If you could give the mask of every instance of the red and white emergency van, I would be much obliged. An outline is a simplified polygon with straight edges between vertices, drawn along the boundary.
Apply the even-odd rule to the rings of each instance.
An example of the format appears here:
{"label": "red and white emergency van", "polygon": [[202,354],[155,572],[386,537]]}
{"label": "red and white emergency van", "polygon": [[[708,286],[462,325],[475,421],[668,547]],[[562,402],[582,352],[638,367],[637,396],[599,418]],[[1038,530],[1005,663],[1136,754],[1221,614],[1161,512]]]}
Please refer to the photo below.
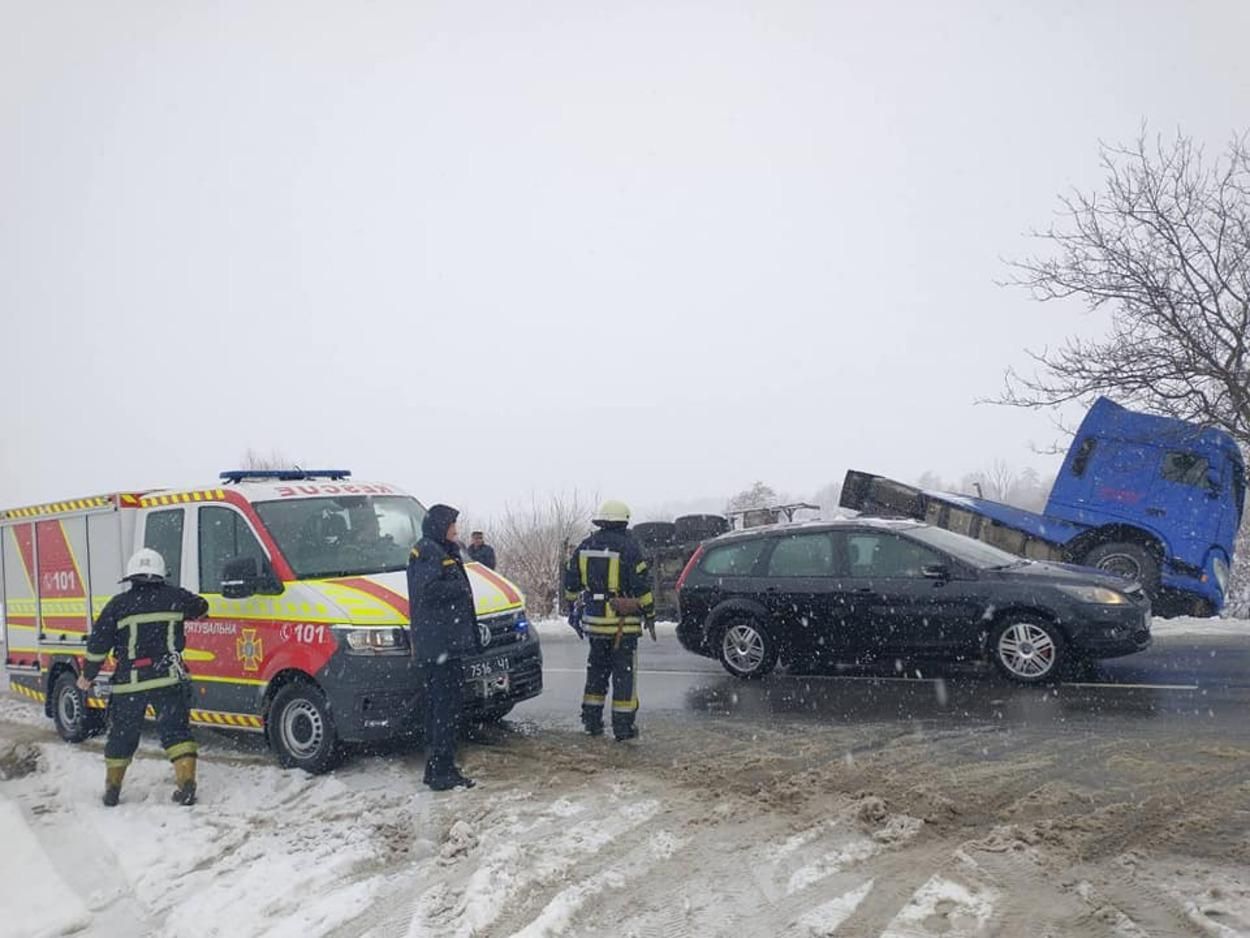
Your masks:
{"label": "red and white emergency van", "polygon": [[[6,667],[12,691],[43,703],[63,738],[77,742],[103,729],[109,666],[88,695],[75,688],[92,620],[117,591],[127,557],[142,546],[155,549],[166,559],[170,581],[205,596],[211,606],[207,618],[186,623],[186,661],[192,676],[193,724],[264,733],[281,764],[318,772],[333,766],[344,742],[369,742],[407,735],[419,727],[425,676],[410,654],[406,566],[410,550],[419,538],[425,510],[418,501],[389,484],[352,481],[347,471],[225,472],[216,486],[114,494],[0,511],[0,600]],[[542,691],[542,658],[538,637],[527,621],[523,595],[510,581],[482,565],[467,564],[475,598],[482,654],[465,660],[465,715],[479,721],[499,720],[518,702]]]}

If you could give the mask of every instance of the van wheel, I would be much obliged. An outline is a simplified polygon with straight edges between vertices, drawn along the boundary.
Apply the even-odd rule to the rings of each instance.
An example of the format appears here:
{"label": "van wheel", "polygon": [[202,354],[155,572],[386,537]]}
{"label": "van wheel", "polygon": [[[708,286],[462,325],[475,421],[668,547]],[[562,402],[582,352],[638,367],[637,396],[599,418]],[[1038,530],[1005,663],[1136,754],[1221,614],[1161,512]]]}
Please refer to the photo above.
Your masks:
{"label": "van wheel", "polygon": [[762,678],[773,670],[779,657],[779,644],[768,629],[764,628],[753,616],[736,614],[727,619],[717,632],[716,646],[721,664],[730,674],[743,679],[755,679]]}
{"label": "van wheel", "polygon": [[76,675],[69,671],[63,671],[57,678],[53,686],[52,699],[52,714],[58,734],[68,742],[77,743],[99,734],[105,727],[104,711],[90,708],[87,703],[87,695],[76,687]]}
{"label": "van wheel", "polygon": [[282,687],[274,698],[268,714],[267,731],[269,742],[280,764],[285,768],[300,768],[312,774],[322,774],[334,768],[341,759],[342,753],[334,723],[323,693],[315,685],[295,681]]}
{"label": "van wheel", "polygon": [[989,636],[989,651],[996,667],[1009,679],[1026,684],[1038,684],[1058,679],[1064,666],[1065,650],[1063,637],[1055,626],[1038,616],[1022,614],[1007,616]]}
{"label": "van wheel", "polygon": [[1138,583],[1153,597],[1157,592],[1160,580],[1159,562],[1155,556],[1148,548],[1134,542],[1114,542],[1099,545],[1088,552],[1083,559],[1084,564]]}

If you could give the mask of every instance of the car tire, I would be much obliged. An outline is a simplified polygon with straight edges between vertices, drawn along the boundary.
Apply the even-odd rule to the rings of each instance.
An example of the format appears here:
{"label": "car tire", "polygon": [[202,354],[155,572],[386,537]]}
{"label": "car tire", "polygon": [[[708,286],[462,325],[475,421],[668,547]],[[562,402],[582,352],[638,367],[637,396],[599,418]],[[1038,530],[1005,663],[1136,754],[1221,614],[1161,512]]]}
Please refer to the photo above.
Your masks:
{"label": "car tire", "polygon": [[300,768],[311,774],[321,774],[331,770],[341,761],[342,749],[324,694],[314,684],[298,681],[284,685],[276,694],[269,709],[266,729],[269,741],[279,763],[285,768]]}
{"label": "car tire", "polygon": [[77,676],[69,671],[63,671],[54,682],[52,694],[52,714],[58,734],[67,742],[78,743],[99,734],[105,727],[104,711],[90,708],[87,703],[87,695],[76,687]]}
{"label": "car tire", "polygon": [[1160,582],[1160,568],[1158,559],[1151,550],[1140,544],[1126,541],[1101,544],[1086,553],[1082,560],[1083,564],[1139,583],[1151,597],[1156,596]]}
{"label": "car tire", "polygon": [[780,649],[778,642],[770,630],[759,622],[758,618],[749,614],[735,613],[726,617],[716,629],[715,649],[718,657],[726,671],[736,677],[749,680],[762,678],[772,671],[778,661]]}
{"label": "car tire", "polygon": [[1027,614],[1005,615],[989,635],[988,650],[995,666],[1008,679],[1025,684],[1041,684],[1058,680],[1066,667],[1066,645],[1062,634],[1055,625],[1040,616]]}

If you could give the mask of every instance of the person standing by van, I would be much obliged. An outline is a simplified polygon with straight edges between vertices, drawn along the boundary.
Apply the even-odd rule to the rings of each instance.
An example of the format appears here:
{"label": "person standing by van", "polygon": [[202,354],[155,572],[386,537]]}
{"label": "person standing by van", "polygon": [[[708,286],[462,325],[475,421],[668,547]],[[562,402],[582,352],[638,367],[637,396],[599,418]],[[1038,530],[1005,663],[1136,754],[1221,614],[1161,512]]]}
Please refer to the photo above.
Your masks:
{"label": "person standing by van", "polygon": [[76,684],[81,691],[88,692],[110,652],[117,663],[110,682],[109,731],[105,748],[106,782],[103,803],[110,807],[118,805],[123,779],[137,749],[145,713],[153,707],[161,743],[174,768],[176,787],[171,799],[187,807],[195,803],[197,746],[190,733],[190,680],[181,656],[185,646],[184,621],[202,618],[209,610],[208,602],[199,595],[166,583],[167,569],[162,555],[146,547],[131,556],[122,582],[129,582],[130,589],[113,597],[103,609],[88,638],[84,666]]}
{"label": "person standing by van", "polygon": [[470,542],[467,550],[470,560],[481,564],[492,570],[496,569],[496,554],[494,548],[485,542],[483,531],[472,531]]}
{"label": "person standing by van", "polygon": [[480,650],[473,594],[457,540],[457,509],[442,504],[430,507],[422,523],[423,537],[411,551],[407,569],[412,647],[418,663],[426,672],[424,718],[427,759],[423,782],[435,791],[474,787],[474,781],[461,773],[455,762],[463,689],[462,658]]}

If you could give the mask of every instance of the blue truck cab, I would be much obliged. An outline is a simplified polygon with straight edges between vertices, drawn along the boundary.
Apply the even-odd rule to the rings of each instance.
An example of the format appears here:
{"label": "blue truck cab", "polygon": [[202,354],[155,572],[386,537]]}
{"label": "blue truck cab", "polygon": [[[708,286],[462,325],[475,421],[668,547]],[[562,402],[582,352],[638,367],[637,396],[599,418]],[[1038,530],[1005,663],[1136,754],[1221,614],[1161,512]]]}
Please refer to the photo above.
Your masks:
{"label": "blue truck cab", "polygon": [[1245,507],[1247,483],[1243,457],[1230,434],[1177,419],[1133,412],[1100,397],[1080,424],[1042,514],[967,495],[927,491],[856,470],[847,473],[840,504],[870,515],[911,517],[988,542],[1021,556],[1093,566],[1141,583],[1159,613],[1208,615],[1219,611],[1224,604],[1235,540]]}
{"label": "blue truck cab", "polygon": [[1246,473],[1241,453],[1230,434],[1176,419],[1132,412],[1105,398],[1099,398],[1083,420],[1052,489],[1045,510],[1045,516],[1074,526],[1073,537],[1065,543],[1072,558],[1137,579],[1165,600],[1191,596],[1198,600],[1193,611],[1216,611],[1222,607],[1232,561],[1234,543],[1246,502]]}

